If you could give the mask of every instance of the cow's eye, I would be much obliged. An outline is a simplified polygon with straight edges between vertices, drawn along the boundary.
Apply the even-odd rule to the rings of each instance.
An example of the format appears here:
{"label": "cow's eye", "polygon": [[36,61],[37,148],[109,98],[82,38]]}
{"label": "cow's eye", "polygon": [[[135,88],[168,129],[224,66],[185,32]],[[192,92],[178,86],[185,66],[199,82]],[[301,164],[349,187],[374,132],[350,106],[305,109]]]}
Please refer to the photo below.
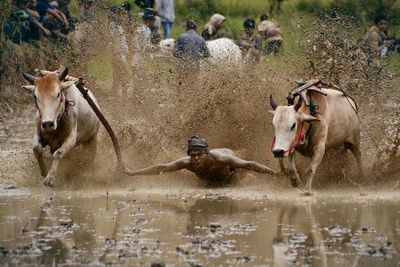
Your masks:
{"label": "cow's eye", "polygon": [[60,98],[60,91],[57,95],[57,98]]}
{"label": "cow's eye", "polygon": [[292,128],[291,126],[291,131],[295,129],[296,125],[296,123],[293,123]]}

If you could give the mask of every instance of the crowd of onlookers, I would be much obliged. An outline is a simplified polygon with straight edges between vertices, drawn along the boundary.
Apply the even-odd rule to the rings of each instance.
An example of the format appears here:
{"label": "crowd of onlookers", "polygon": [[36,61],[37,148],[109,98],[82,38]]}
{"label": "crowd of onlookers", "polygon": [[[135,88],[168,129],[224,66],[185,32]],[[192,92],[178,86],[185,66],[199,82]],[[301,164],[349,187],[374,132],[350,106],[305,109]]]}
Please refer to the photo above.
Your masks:
{"label": "crowd of onlookers", "polygon": [[[3,27],[3,31],[6,37],[18,44],[32,40],[38,40],[44,37],[47,38],[55,38],[64,40],[68,39],[67,35],[73,28],[75,20],[71,15],[68,9],[69,0],[59,0],[55,1],[49,0],[11,0],[12,8],[10,16]],[[89,2],[94,0],[88,0]]]}
{"label": "crowd of onlookers", "polygon": [[[68,40],[68,33],[73,30],[77,19],[69,14],[68,5],[71,0],[5,0],[11,1],[13,9],[9,18],[3,27],[3,31],[6,37],[18,44],[32,40],[38,40],[43,37],[64,40]],[[259,24],[252,18],[248,18],[243,22],[244,34],[240,39],[236,40],[237,45],[241,48],[243,57],[249,59],[254,62],[258,62],[261,54],[278,54],[283,47],[283,38],[282,33],[275,23],[270,20],[266,14],[262,14],[259,19]],[[141,9],[142,25],[135,25],[137,35],[142,37],[144,46],[148,43],[156,46],[162,38],[166,39],[171,37],[171,32],[175,17],[174,0],[135,0],[134,3]],[[377,58],[386,56],[393,52],[399,42],[387,34],[388,19],[383,16],[376,16],[375,24],[368,32],[359,46],[367,56]],[[196,22],[192,21],[187,23],[187,31],[193,36],[184,42],[198,42],[198,37],[208,41],[223,37],[223,26],[226,20],[225,16],[217,13],[212,16],[198,35]],[[118,17],[123,13],[131,15],[131,6],[128,1],[121,6],[113,6],[110,11],[110,18]],[[79,0],[80,18],[88,17],[92,6],[96,4],[95,0]],[[199,47],[189,44],[190,49],[201,51]],[[186,49],[181,47],[180,53]],[[195,51],[187,52],[193,55]],[[133,17],[130,24],[134,24]],[[186,44],[181,42],[180,46]]]}

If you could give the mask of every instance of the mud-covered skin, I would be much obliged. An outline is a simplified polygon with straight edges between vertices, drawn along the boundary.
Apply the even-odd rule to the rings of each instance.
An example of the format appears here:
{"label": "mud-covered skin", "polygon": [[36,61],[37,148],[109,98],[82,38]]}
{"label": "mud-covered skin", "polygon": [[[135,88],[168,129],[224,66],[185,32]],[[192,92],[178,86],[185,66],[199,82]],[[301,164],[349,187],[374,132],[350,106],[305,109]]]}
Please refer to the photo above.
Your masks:
{"label": "mud-covered skin", "polygon": [[225,148],[218,149],[212,149],[207,153],[194,150],[191,151],[189,156],[181,158],[175,161],[165,164],[160,164],[141,169],[135,171],[125,170],[125,173],[132,176],[137,175],[148,175],[161,174],[164,172],[171,172],[186,169],[196,174],[199,178],[214,181],[222,180],[223,181],[229,179],[235,169],[246,169],[262,173],[277,174],[277,172],[268,167],[253,161],[246,161],[235,156],[232,150]]}

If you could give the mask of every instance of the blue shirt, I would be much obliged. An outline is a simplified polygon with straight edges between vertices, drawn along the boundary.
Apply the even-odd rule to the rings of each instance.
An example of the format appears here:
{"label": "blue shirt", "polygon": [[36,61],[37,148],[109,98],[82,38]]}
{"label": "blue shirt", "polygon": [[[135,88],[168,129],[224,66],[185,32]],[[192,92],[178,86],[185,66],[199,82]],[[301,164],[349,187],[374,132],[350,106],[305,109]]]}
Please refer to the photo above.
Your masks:
{"label": "blue shirt", "polygon": [[46,16],[48,8],[49,9],[53,9],[53,8],[49,3],[45,1],[39,1],[41,0],[37,1],[36,9],[38,12],[40,16],[40,20],[43,21],[44,17]]}
{"label": "blue shirt", "polygon": [[180,58],[198,61],[200,58],[209,56],[209,52],[206,43],[205,39],[197,34],[194,30],[190,30],[184,33],[183,33],[176,39],[175,44],[175,55]]}

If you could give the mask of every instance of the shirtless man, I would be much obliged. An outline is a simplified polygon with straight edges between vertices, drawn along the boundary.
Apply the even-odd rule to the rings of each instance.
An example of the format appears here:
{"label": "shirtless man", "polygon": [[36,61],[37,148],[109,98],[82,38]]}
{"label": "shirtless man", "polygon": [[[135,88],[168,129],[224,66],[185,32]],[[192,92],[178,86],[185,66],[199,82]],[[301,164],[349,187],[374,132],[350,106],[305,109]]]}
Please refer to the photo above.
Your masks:
{"label": "shirtless man", "polygon": [[182,169],[186,169],[196,174],[200,179],[204,179],[210,181],[226,181],[231,177],[236,169],[245,169],[268,174],[278,174],[275,170],[253,161],[246,161],[235,156],[232,150],[226,148],[214,149],[209,150],[207,141],[196,136],[192,136],[188,141],[188,145],[187,156],[166,164],[159,164],[134,171],[123,171],[127,174],[132,176],[137,175],[153,175],[160,174],[167,172],[177,171]]}

